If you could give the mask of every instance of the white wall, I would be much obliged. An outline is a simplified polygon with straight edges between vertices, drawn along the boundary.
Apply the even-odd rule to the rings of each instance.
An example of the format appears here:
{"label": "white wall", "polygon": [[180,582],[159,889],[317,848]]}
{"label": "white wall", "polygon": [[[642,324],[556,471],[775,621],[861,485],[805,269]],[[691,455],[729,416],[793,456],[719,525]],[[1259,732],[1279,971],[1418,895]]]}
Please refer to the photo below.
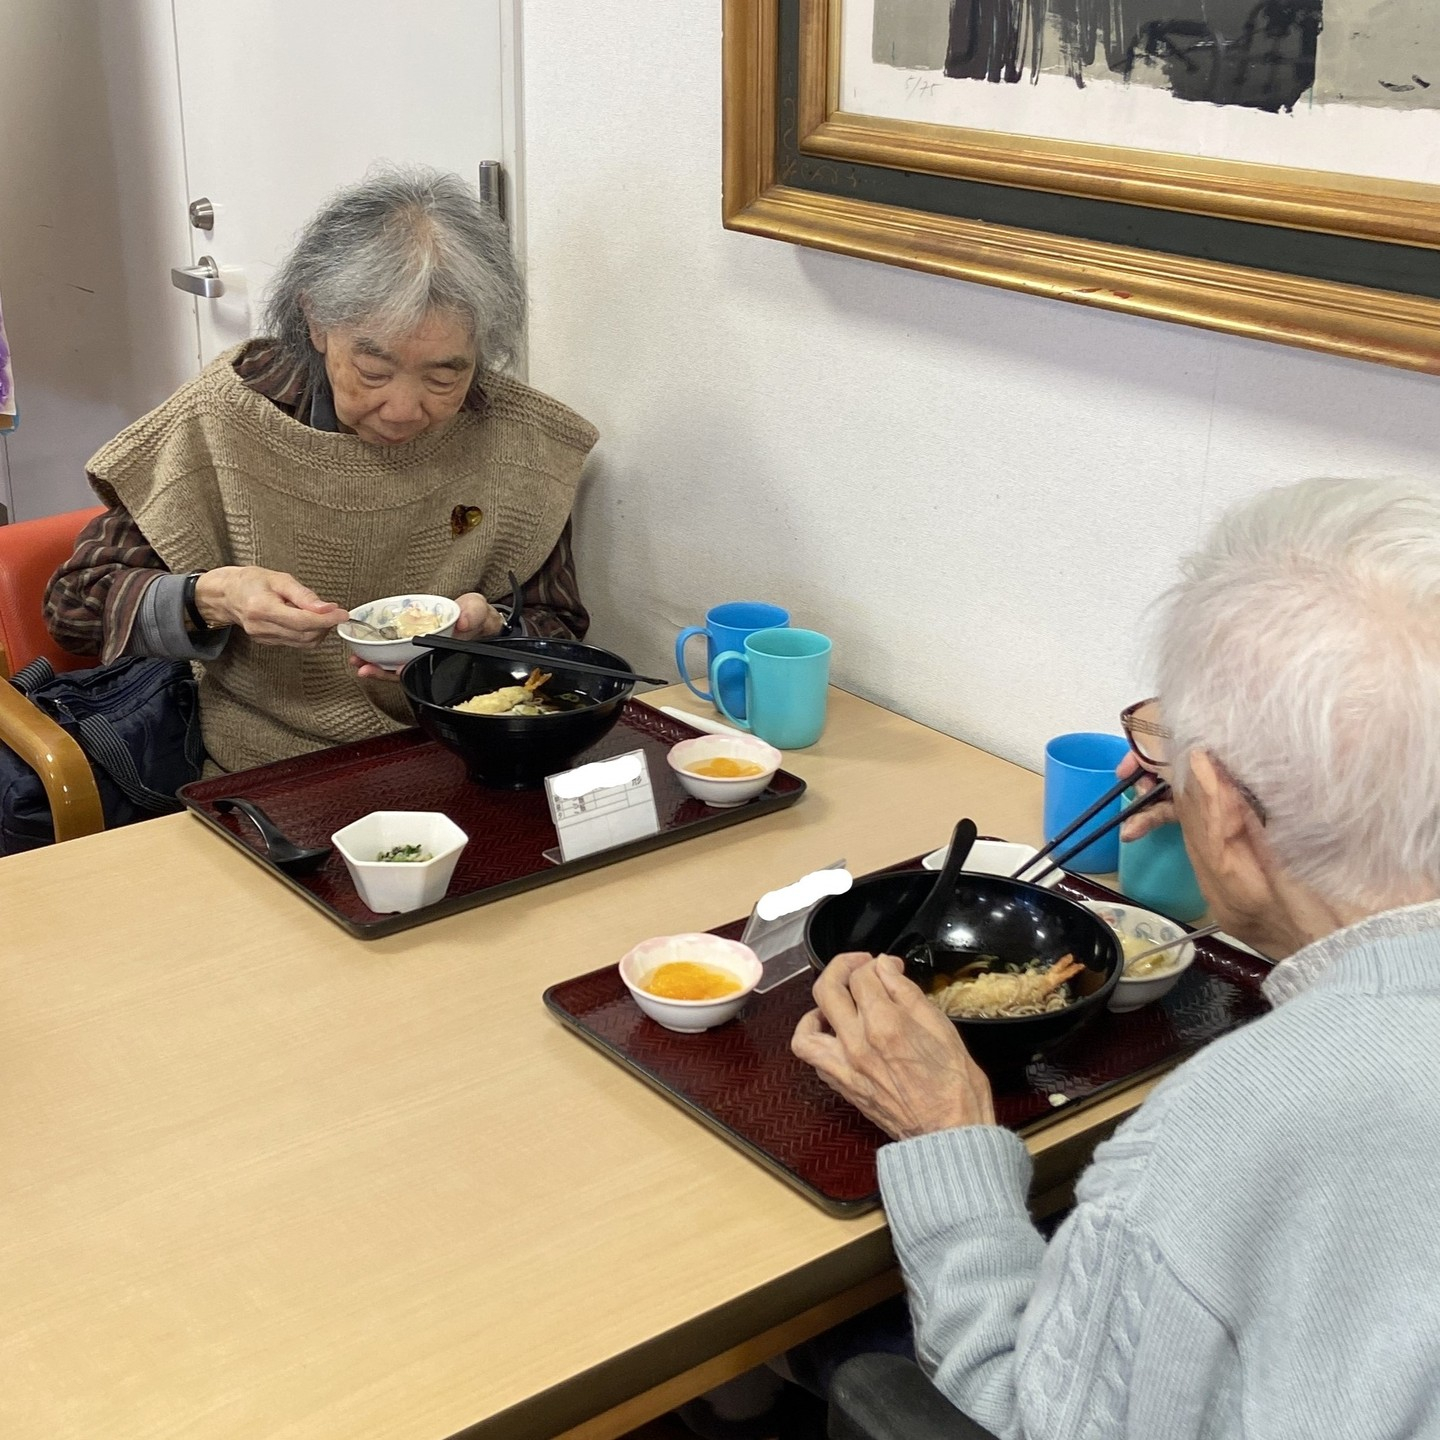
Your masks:
{"label": "white wall", "polygon": [[1053,302],[732,234],[720,227],[720,7],[631,0],[552,0],[526,9],[523,39],[532,380],[592,418],[603,437],[579,517],[581,580],[601,637],[644,668],[665,664],[675,629],[726,598],[770,598],[835,639],[835,677],[844,686],[1037,769],[1045,737],[1067,729],[1116,727],[1120,706],[1146,692],[1136,644],[1141,614],[1208,519],[1233,499],[1307,473],[1436,473],[1440,380]]}
{"label": "white wall", "polygon": [[22,519],[95,503],[84,477],[84,461],[117,431],[169,394],[195,368],[195,307],[170,287],[169,267],[190,263],[169,0],[19,0],[5,6],[0,49],[0,132],[5,150],[0,176],[0,288],[13,360],[21,427],[5,440],[17,515]]}

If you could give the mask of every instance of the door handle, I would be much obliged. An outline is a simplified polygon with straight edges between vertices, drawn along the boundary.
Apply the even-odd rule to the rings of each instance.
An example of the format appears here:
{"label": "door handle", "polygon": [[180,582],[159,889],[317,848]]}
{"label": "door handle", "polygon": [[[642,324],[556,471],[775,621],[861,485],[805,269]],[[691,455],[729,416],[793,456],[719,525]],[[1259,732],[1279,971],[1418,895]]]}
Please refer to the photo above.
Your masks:
{"label": "door handle", "polygon": [[219,268],[212,257],[202,255],[195,267],[171,268],[172,285],[183,291],[207,299],[217,298],[224,294],[224,285],[219,276]]}

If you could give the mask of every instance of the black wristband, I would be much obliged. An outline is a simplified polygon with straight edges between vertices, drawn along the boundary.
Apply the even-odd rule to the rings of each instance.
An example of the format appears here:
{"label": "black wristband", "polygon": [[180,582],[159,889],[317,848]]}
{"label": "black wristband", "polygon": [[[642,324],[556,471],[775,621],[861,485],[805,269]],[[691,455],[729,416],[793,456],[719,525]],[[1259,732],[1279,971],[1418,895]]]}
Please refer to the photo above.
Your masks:
{"label": "black wristband", "polygon": [[185,611],[199,634],[207,634],[212,629],[201,613],[196,600],[196,586],[202,572],[193,572],[185,576],[183,591],[183,603]]}

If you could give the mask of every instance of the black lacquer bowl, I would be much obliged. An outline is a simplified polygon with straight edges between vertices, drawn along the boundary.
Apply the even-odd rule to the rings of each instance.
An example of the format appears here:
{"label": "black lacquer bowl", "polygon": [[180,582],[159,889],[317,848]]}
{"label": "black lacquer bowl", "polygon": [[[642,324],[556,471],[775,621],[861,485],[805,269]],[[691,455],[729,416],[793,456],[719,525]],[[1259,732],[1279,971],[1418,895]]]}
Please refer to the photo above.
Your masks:
{"label": "black lacquer bowl", "polygon": [[[492,641],[515,654],[513,660],[432,649],[406,666],[401,675],[402,686],[420,727],[432,740],[462,756],[472,781],[495,788],[520,789],[542,785],[546,777],[568,768],[576,757],[603,738],[616,723],[635,683],[564,672],[565,659],[629,670],[629,663],[613,653],[578,641],[521,637]],[[450,706],[474,696],[523,682],[535,666],[553,675],[548,693],[579,692],[589,703],[556,714],[535,716],[483,715],[454,711]]]}
{"label": "black lacquer bowl", "polygon": [[[1022,1069],[1036,1054],[1057,1043],[1104,1010],[1122,971],[1122,955],[1118,939],[1105,923],[1084,906],[1044,888],[992,875],[965,873],[959,876],[936,933],[924,937],[937,947],[997,956],[1002,965],[1055,960],[1069,954],[1087,968],[1069,984],[1073,1001],[1063,1009],[1034,1016],[953,1020],[975,1060],[992,1075]],[[888,873],[858,880],[846,894],[825,898],[808,916],[805,937],[812,965],[820,970],[837,955],[852,951],[881,953],[895,940],[936,879],[931,872]],[[932,976],[913,968],[912,977],[926,989]]]}

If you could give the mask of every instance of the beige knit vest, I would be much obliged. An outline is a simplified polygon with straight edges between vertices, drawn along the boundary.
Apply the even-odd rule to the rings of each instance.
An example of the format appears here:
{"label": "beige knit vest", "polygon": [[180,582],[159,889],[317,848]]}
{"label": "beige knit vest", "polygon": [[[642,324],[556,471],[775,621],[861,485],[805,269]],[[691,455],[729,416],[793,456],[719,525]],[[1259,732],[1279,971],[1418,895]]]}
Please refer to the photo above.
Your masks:
{"label": "beige knit vest", "polygon": [[[244,385],[232,365],[238,349],[220,357],[193,380],[99,451],[88,466],[102,500],[124,505],[171,573],[250,564],[291,574],[325,599],[348,608],[382,596],[409,592],[508,595],[507,570],[527,580],[550,555],[569,516],[584,459],[598,436],[593,427],[561,404],[513,380],[494,376],[484,412],[463,411],[445,426],[398,447],[371,446],[352,435],[315,431]],[[219,659],[204,665],[199,687],[204,738],[212,759],[226,770],[240,769],[391,731],[414,722],[397,684],[358,681],[346,662],[348,650],[333,632],[315,651],[255,644],[237,628]],[[456,505],[480,510],[479,525],[456,537],[450,520]]]}

